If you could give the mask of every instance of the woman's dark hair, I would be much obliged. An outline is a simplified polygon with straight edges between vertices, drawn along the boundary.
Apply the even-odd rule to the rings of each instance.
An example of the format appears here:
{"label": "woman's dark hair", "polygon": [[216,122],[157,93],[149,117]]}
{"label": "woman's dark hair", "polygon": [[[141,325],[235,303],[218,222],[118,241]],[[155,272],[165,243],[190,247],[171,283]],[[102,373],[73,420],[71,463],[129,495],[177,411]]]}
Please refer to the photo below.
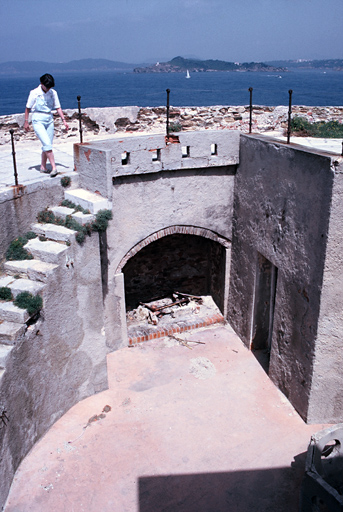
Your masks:
{"label": "woman's dark hair", "polygon": [[54,79],[51,74],[45,74],[40,77],[40,83],[49,89],[53,87],[54,87],[55,84]]}

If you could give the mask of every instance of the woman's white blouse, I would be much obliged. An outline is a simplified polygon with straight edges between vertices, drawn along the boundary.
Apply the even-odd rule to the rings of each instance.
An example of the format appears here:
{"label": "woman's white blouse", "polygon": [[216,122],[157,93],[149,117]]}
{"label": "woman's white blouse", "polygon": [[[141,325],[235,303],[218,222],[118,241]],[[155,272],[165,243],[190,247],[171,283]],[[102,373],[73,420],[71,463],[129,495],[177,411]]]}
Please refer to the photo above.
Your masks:
{"label": "woman's white blouse", "polygon": [[41,84],[35,89],[31,90],[27,102],[26,107],[30,109],[33,112],[51,113],[51,111],[56,109],[61,108],[57,92],[53,89],[50,89],[45,93],[41,87]]}

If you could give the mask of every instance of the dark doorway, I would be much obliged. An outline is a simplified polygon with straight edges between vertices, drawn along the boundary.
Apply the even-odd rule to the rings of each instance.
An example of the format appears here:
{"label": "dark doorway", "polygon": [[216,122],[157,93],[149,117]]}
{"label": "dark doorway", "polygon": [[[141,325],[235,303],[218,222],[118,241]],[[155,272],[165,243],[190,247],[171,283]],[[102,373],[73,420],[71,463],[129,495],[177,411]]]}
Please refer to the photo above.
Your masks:
{"label": "dark doorway", "polygon": [[255,352],[256,356],[267,373],[269,370],[270,351],[271,349],[276,292],[277,280],[277,267],[268,260],[262,254],[258,253],[257,258],[257,264],[255,286],[255,294],[252,333],[251,349]]}
{"label": "dark doorway", "polygon": [[126,310],[136,309],[140,302],[147,302],[168,296],[175,291],[196,295],[211,295],[221,311],[223,311],[224,301],[225,275],[225,247],[214,241],[197,235],[173,234],[161,238],[146,246],[127,262],[123,269],[125,284],[125,292]]}

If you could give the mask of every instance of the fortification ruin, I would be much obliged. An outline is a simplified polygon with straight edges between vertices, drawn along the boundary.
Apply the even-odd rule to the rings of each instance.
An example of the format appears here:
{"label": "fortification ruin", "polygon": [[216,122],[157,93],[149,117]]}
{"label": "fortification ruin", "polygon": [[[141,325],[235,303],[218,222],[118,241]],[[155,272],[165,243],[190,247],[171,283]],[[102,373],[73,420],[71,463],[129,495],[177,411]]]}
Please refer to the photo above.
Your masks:
{"label": "fortification ruin", "polygon": [[[215,321],[228,321],[248,348],[266,353],[268,374],[306,422],[335,422],[343,420],[341,359],[342,303],[342,252],[341,222],[343,218],[343,166],[341,157],[278,142],[263,136],[243,135],[233,130],[182,132],[172,144],[163,135],[135,136],[75,145],[73,183],[64,196],[91,211],[91,215],[104,208],[111,208],[112,218],[106,231],[91,234],[81,246],[75,242],[75,231],[46,224],[32,227],[50,241],[31,240],[27,246],[34,258],[26,263],[10,262],[5,264],[7,284],[15,294],[25,282],[39,283],[44,306],[36,323],[2,311],[0,330],[0,410],[9,420],[0,431],[0,469],[5,478],[0,481],[0,493],[3,504],[15,471],[32,446],[57,419],[80,400],[107,387],[106,354],[129,344],[144,342],[144,334],[128,335],[127,309],[177,291],[194,296],[211,296],[218,310]],[[18,195],[9,190],[2,195],[0,205],[2,238],[7,242],[28,229],[41,207],[58,205],[63,197],[63,190],[58,182],[43,188],[31,186]],[[172,335],[190,327],[183,322],[171,328]],[[149,339],[163,335],[156,324],[156,332],[148,334]],[[81,213],[76,215],[80,222],[86,222]],[[62,216],[69,212],[55,209]]]}

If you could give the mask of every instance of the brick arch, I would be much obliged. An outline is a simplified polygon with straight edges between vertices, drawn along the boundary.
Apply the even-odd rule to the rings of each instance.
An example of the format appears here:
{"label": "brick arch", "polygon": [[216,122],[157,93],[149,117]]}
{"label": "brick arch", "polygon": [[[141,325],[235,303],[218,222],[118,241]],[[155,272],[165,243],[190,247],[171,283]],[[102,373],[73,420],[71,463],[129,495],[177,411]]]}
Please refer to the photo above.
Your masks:
{"label": "brick arch", "polygon": [[228,239],[221,237],[214,232],[208,229],[193,226],[179,225],[173,225],[151,234],[130,249],[121,260],[116,270],[116,274],[120,273],[127,262],[142,249],[151,243],[166,236],[176,234],[194,235],[210,239],[220,244],[226,248],[230,248],[230,242]]}

